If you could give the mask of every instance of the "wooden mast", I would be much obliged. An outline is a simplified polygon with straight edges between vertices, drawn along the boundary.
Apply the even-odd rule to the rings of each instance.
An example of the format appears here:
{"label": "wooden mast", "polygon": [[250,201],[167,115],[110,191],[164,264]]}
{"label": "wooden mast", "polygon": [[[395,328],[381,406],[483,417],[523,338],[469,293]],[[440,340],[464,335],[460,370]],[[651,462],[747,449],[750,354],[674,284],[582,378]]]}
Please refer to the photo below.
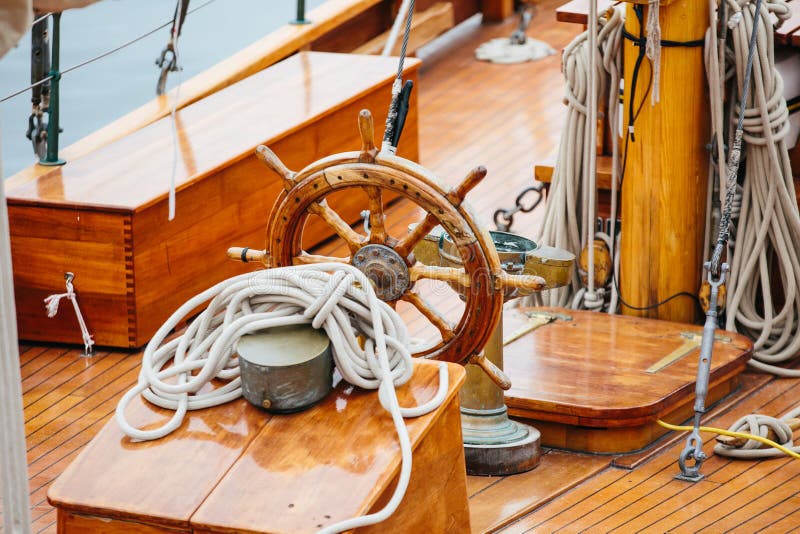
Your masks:
{"label": "wooden mast", "polygon": [[[707,180],[708,105],[703,63],[703,47],[663,47],[661,53],[660,102],[651,107],[649,90],[650,66],[646,58],[642,63],[635,89],[634,113],[641,104],[641,111],[635,121],[633,138],[629,140],[626,170],[622,186],[622,214],[620,291],[623,299],[632,306],[644,307],[656,304],[679,292],[697,293],[700,284]],[[661,0],[660,19],[662,39],[681,42],[702,40],[709,22],[708,4],[697,0]],[[622,306],[623,313],[686,322],[695,319],[695,306],[690,298],[679,297],[657,308],[641,311]],[[625,39],[624,48],[625,111],[624,120],[627,127],[633,74],[640,48],[629,39]],[[630,2],[626,10],[626,28],[628,33],[638,37],[641,25]],[[647,21],[648,7],[644,6],[643,21]]]}

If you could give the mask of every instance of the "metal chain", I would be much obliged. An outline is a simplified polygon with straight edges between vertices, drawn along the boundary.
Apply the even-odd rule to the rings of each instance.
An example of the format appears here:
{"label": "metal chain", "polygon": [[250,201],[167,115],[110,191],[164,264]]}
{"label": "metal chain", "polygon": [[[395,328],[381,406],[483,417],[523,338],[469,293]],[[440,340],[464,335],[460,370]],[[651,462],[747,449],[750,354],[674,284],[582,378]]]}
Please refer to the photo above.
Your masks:
{"label": "metal chain", "polygon": [[[493,219],[496,226],[499,231],[509,231],[513,223],[515,214],[520,212],[527,213],[532,211],[542,202],[544,195],[542,194],[543,184],[541,183],[526,188],[521,191],[516,198],[514,207],[507,209],[500,208],[494,212]],[[524,203],[525,199],[535,192],[538,196],[527,207]]]}

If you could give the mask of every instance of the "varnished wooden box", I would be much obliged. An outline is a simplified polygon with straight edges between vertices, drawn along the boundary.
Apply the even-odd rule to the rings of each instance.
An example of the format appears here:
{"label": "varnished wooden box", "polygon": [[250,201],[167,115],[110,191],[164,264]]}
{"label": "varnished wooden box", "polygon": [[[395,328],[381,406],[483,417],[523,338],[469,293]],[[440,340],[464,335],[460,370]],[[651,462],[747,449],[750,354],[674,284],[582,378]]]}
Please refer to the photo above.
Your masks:
{"label": "varnished wooden box", "polygon": [[[78,300],[95,342],[100,346],[135,347],[144,345],[160,325],[185,300],[225,278],[241,273],[245,267],[226,259],[225,250],[232,245],[263,246],[268,213],[283,184],[255,157],[256,145],[268,144],[295,171],[323,156],[360,148],[357,124],[358,110],[371,109],[380,135],[386,117],[397,60],[393,58],[305,52],[292,57],[178,112],[177,210],[175,220],[168,221],[168,193],[173,161],[173,134],[169,117],[27,183],[19,184],[7,191],[19,335],[21,339],[69,343],[82,343],[74,312],[67,303],[53,320],[46,317],[43,299],[50,294],[64,292],[64,272],[73,271]],[[417,160],[418,152],[416,98],[412,96],[411,107],[400,145],[400,155]],[[366,203],[360,198],[341,198],[334,206],[349,223],[357,220]],[[306,229],[305,242],[310,246],[332,235],[319,221]],[[406,61],[406,77],[415,81],[419,60]]]}
{"label": "varnished wooden box", "polygon": [[[48,489],[48,501],[58,509],[58,533],[63,534],[95,532],[118,533],[192,532],[197,533],[311,533],[336,522],[380,510],[392,496],[400,469],[400,451],[392,419],[379,405],[376,391],[360,390],[343,381],[315,407],[295,414],[269,415],[241,399],[218,407],[189,412],[180,428],[163,439],[147,442],[132,442],[112,419]],[[463,367],[447,363],[449,383],[444,402],[438,409],[421,417],[406,419],[414,459],[408,489],[398,509],[385,521],[357,532],[402,532],[461,533],[470,531],[465,468],[457,393],[465,378]],[[412,380],[397,390],[401,406],[413,406],[433,398],[438,387],[438,362],[417,360]],[[131,423],[138,426],[161,424],[169,414],[137,398],[127,411]]]}

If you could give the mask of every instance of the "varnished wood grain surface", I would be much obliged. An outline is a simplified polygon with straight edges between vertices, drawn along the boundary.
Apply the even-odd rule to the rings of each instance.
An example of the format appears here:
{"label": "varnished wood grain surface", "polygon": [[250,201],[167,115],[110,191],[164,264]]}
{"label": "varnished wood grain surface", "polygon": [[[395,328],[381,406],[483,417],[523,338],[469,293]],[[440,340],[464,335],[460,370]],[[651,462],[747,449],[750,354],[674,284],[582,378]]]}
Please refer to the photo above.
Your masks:
{"label": "varnished wood grain surface", "polygon": [[[618,427],[641,424],[643,419],[653,419],[693,393],[699,347],[674,363],[653,374],[645,372],[649,367],[683,344],[682,332],[702,333],[702,327],[661,321],[593,313],[594,312],[547,308],[543,310],[570,315],[573,321],[555,321],[505,346],[505,369],[514,383],[506,395],[508,405],[519,413],[528,412],[539,418],[586,426]],[[715,341],[711,381],[734,371],[741,372],[752,351],[752,342],[742,335],[720,331],[720,335],[730,336],[732,342]],[[504,328],[510,333],[527,321],[522,309],[506,310]]]}
{"label": "varnished wood grain surface", "polygon": [[[52,486],[48,492],[48,501],[57,508],[100,517],[136,520],[155,525],[188,527],[190,517],[271,417],[241,399],[235,402],[211,409],[190,412],[181,427],[167,438],[146,442],[135,442],[123,434],[116,422],[111,420]],[[131,424],[145,428],[163,424],[171,415],[137,398],[131,405],[128,413]]]}
{"label": "varnished wood grain surface", "polygon": [[[76,533],[94,517],[123,522],[124,529],[131,522],[174,528],[196,528],[206,531],[286,532],[315,531],[319,526],[366,513],[383,498],[388,499],[400,464],[399,447],[391,417],[381,409],[375,392],[361,391],[342,381],[318,406],[298,414],[271,416],[240,400],[218,407],[189,413],[183,425],[169,437],[149,442],[135,442],[124,436],[115,422],[111,420],[51,487],[47,500],[61,512],[77,514],[62,521]],[[449,363],[449,384],[444,406],[426,416],[408,420],[409,433],[422,470],[412,476],[405,523],[421,518],[420,526],[430,527],[435,516],[443,532],[452,521],[468,527],[467,498],[456,393],[464,379],[463,368]],[[401,406],[419,405],[433,397],[438,386],[438,363],[419,360],[410,383],[399,389]],[[128,411],[131,424],[146,427],[165,422],[165,412],[136,399]],[[430,475],[440,469],[436,479],[442,489],[449,488],[451,498],[440,501],[439,513],[419,516],[416,512],[425,496],[432,498]]]}
{"label": "varnished wood grain surface", "polygon": [[[571,0],[556,8],[556,17],[558,21],[572,23],[587,24],[589,5],[589,0]],[[610,0],[598,0],[598,14],[602,12],[618,2]]]}
{"label": "varnished wood grain surface", "polygon": [[[696,294],[700,287],[707,183],[708,100],[704,71],[702,47],[663,47],[661,57],[660,104],[650,106],[650,95],[643,82],[637,87],[635,109],[643,101],[634,123],[635,142],[628,142],[626,172],[622,184],[621,219],[627,222],[620,239],[620,266],[619,287],[622,313],[691,323],[698,316],[694,302],[686,297],[676,298],[659,306],[654,306],[681,292]],[[677,0],[659,9],[662,39],[682,42],[703,39],[709,20],[708,6],[695,0]],[[634,67],[639,50],[630,40],[624,40],[624,62],[625,98],[630,99]],[[632,4],[627,3],[625,28],[636,36],[640,28]],[[649,74],[646,61],[638,80],[646,80]],[[629,124],[629,106],[624,106],[624,124]],[[642,311],[634,308],[652,307]]]}
{"label": "varnished wood grain surface", "polygon": [[469,477],[471,525],[472,532],[481,532],[494,531],[516,520],[532,510],[568,491],[578,483],[605,469],[610,463],[611,457],[580,455],[556,451],[545,451],[540,464],[533,470],[518,475],[502,477]]}
{"label": "varnished wood grain surface", "polygon": [[[297,60],[282,62],[178,112],[183,137],[176,177],[177,190],[181,190],[207,175],[250,155],[258,144],[271,144],[366,93],[376,86],[387,83],[396,64],[392,58],[338,54],[302,53]],[[26,203],[128,210],[142,210],[165,197],[168,191],[173,152],[171,122],[167,117],[63,167],[57,167],[34,181],[7,190],[10,204]],[[412,69],[420,63],[411,58],[406,64]]]}
{"label": "varnished wood grain surface", "polygon": [[[39,199],[11,202],[12,246],[20,338],[41,341],[78,343],[82,340],[72,309],[65,308],[54,318],[47,320],[42,302],[47,295],[64,292],[64,272],[75,273],[75,287],[88,327],[98,345],[137,347],[144,345],[160,324],[185,300],[223,279],[242,273],[247,267],[229,261],[223,253],[231,244],[263,249],[268,210],[282,188],[281,180],[256,158],[252,147],[272,132],[271,146],[294,168],[300,168],[325,155],[358,148],[356,116],[363,107],[375,108],[376,120],[384,122],[396,65],[393,59],[318,53],[300,54],[255,77],[183,110],[178,116],[182,176],[185,181],[176,194],[176,218],[168,222],[168,175],[158,170],[171,169],[172,152],[168,118],[88,156],[20,188],[28,188]],[[400,154],[412,159],[418,158],[416,96],[412,97]],[[346,196],[330,201],[348,223],[358,220],[362,204]],[[305,233],[306,247],[326,239],[332,231],[318,220],[310,220]],[[114,202],[113,196],[128,207],[103,209],[99,204]],[[405,75],[416,81],[416,62],[410,62]],[[72,208],[61,202],[83,204]]]}
{"label": "varnished wood grain surface", "polygon": [[[610,468],[587,480],[565,495],[538,509],[502,531],[507,533],[568,531],[617,532],[643,531],[648,532],[793,532],[800,528],[800,509],[797,490],[800,479],[800,462],[783,457],[761,461],[741,461],[711,454],[713,435],[703,433],[704,449],[710,456],[700,469],[707,477],[697,484],[674,479],[678,469],[676,461],[684,445],[682,440],[634,470]],[[726,428],[742,415],[755,412],[778,415],[795,406],[800,384],[791,379],[777,379],[733,406],[726,412],[703,423],[709,426]]]}
{"label": "varnished wood grain surface", "polygon": [[[272,418],[193,516],[192,523],[198,528],[214,531],[269,532],[313,532],[324,526],[366,513],[386,490],[399,470],[400,452],[392,420],[380,406],[375,393],[358,390],[341,382],[316,408],[295,414]],[[411,381],[398,390],[401,407],[422,404],[432,398],[438,386],[438,363],[420,362]],[[443,411],[439,410],[428,415],[406,420],[412,445],[415,449]],[[463,368],[450,364],[449,369],[450,384],[446,401],[454,399],[464,376]],[[453,437],[460,443],[460,433]]]}

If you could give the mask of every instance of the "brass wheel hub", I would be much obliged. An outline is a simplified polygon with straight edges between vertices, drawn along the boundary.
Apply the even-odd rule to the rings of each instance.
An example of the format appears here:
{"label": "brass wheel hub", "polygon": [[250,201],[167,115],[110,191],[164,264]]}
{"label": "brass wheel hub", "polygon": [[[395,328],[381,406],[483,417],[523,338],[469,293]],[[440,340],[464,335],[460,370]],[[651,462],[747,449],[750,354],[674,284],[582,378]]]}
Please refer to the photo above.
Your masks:
{"label": "brass wheel hub", "polygon": [[402,257],[390,247],[378,244],[368,244],[358,250],[353,256],[353,265],[366,275],[374,285],[376,294],[382,301],[393,301],[399,299],[411,285],[408,267]]}

